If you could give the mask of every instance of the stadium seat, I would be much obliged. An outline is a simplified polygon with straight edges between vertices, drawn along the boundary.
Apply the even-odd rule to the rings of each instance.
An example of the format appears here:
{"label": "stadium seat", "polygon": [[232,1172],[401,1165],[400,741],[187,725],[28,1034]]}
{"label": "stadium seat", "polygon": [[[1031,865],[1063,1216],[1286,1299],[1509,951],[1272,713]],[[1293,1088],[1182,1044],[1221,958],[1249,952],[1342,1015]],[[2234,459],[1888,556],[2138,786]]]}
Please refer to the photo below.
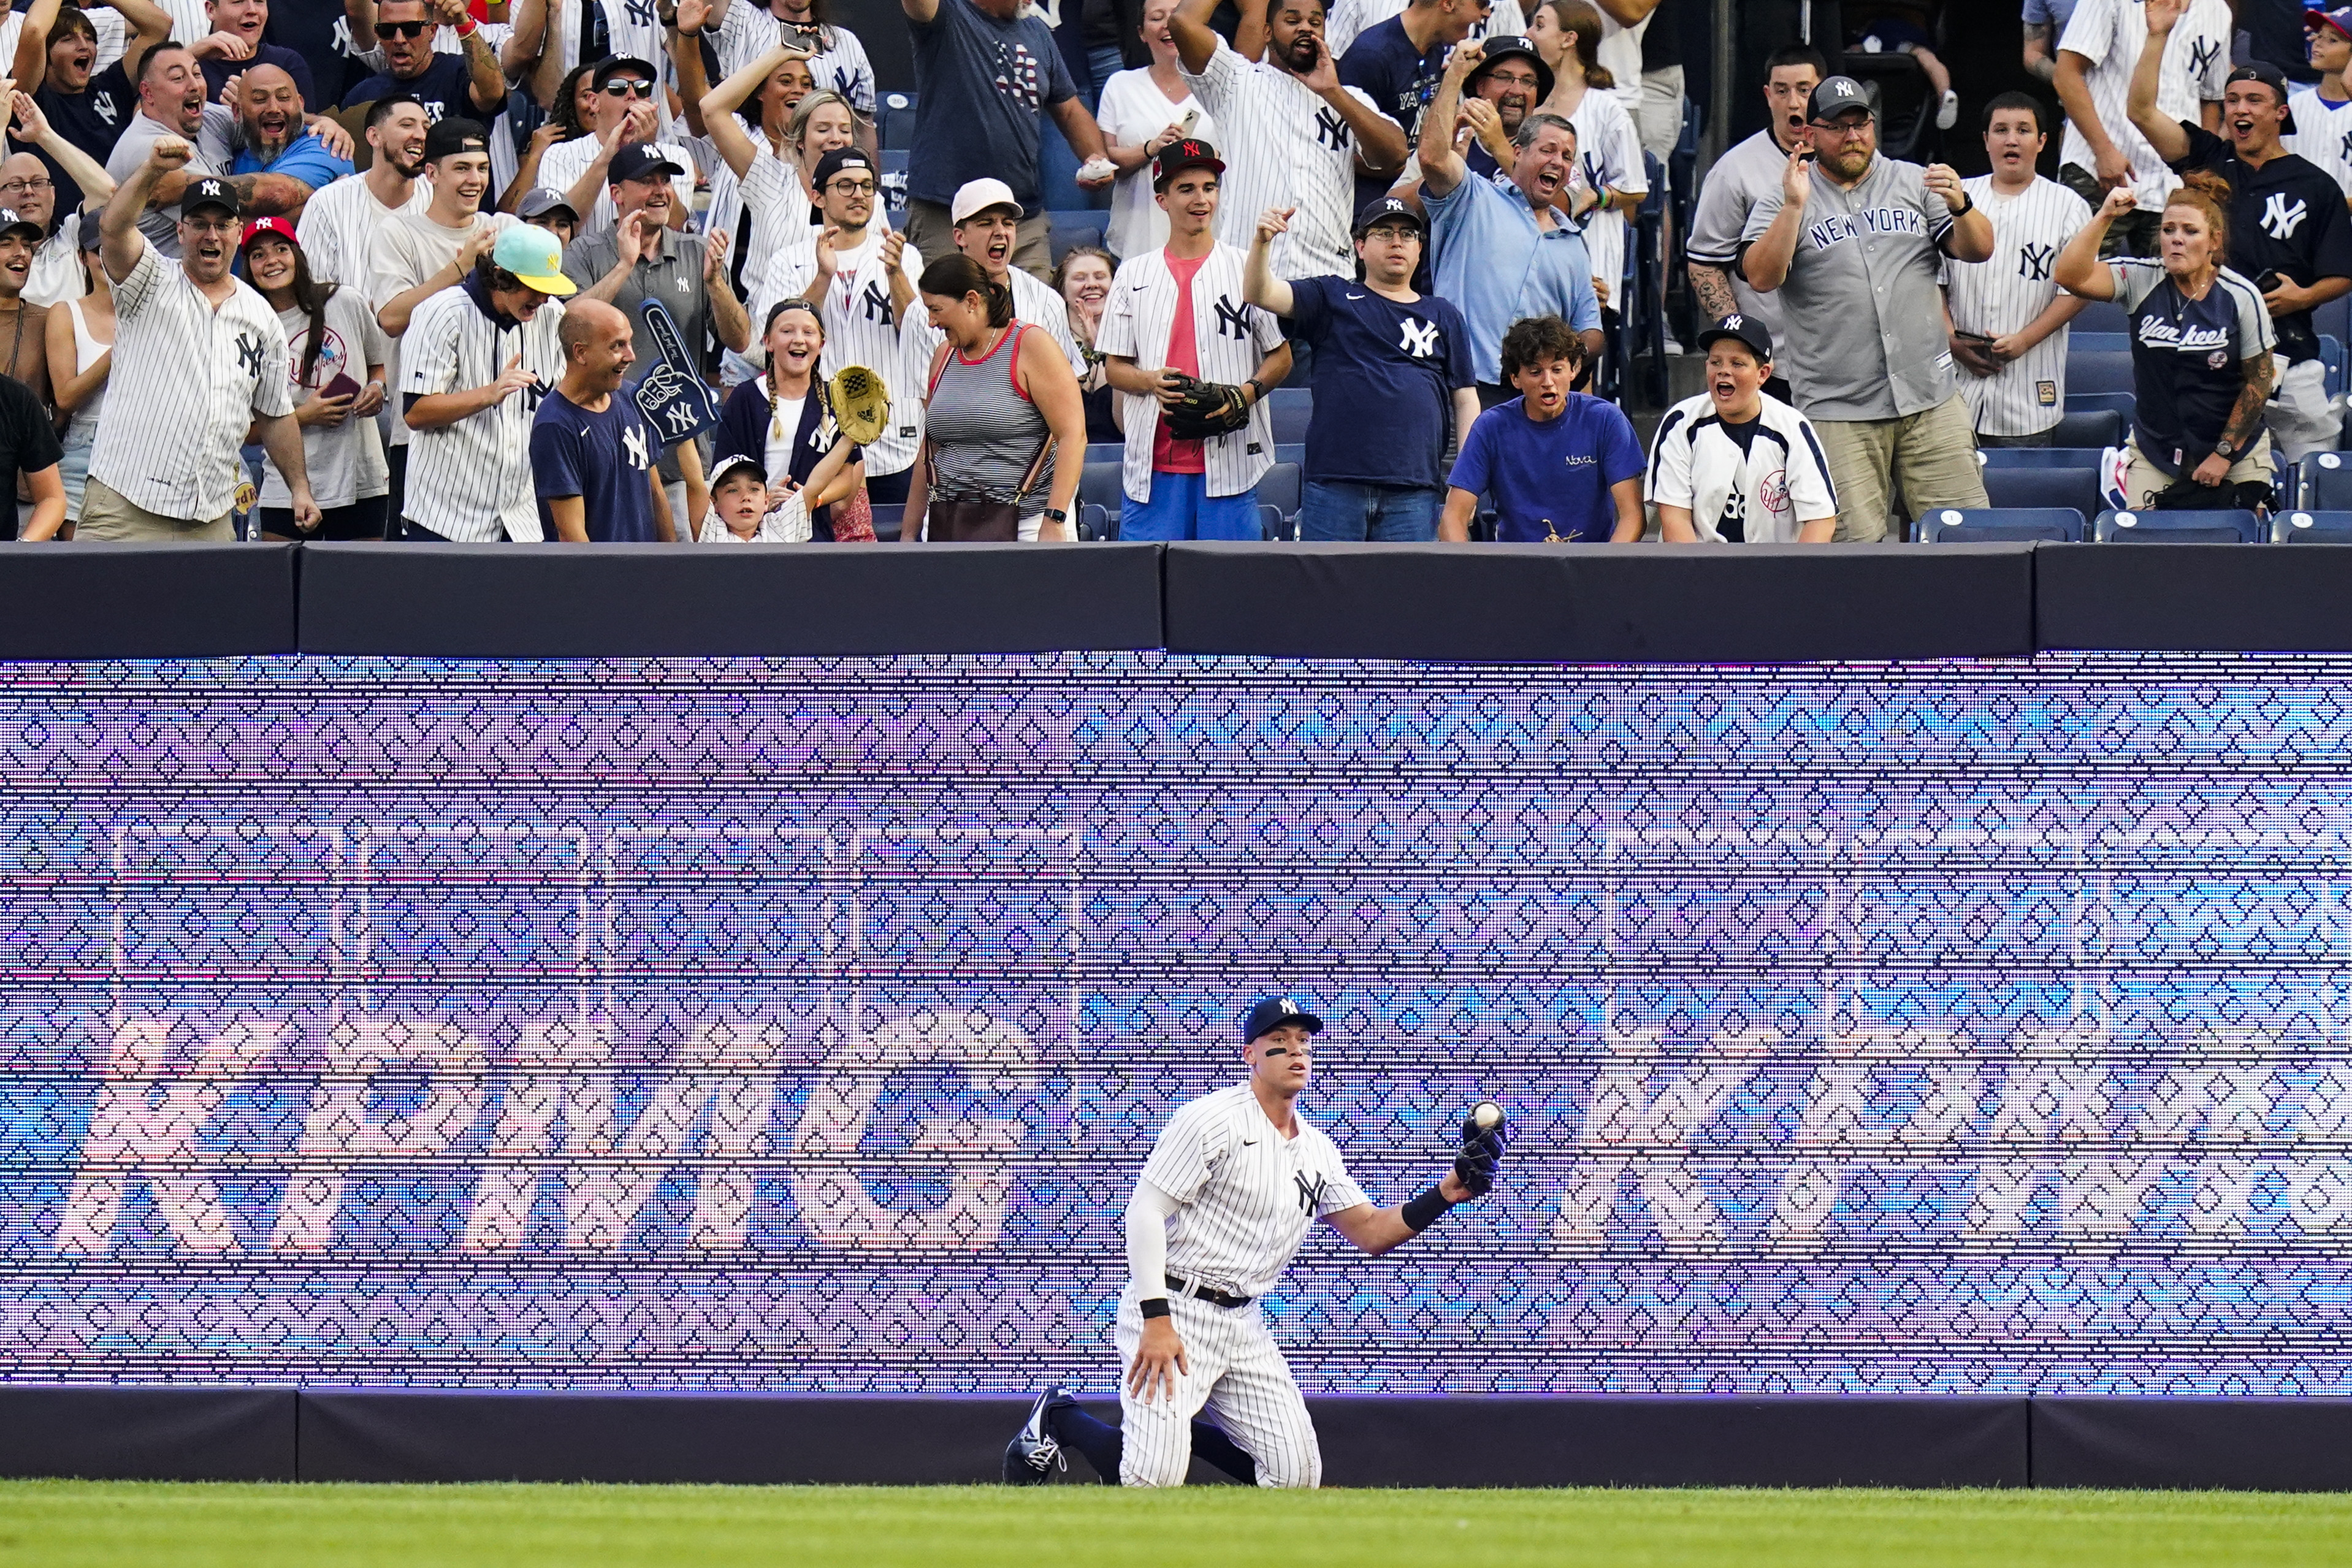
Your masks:
{"label": "stadium seat", "polygon": [[2053,434],[2053,447],[2102,450],[2107,447],[2123,445],[2128,427],[2128,414],[2111,409],[2070,411],[2063,415]]}
{"label": "stadium seat", "polygon": [[2084,515],[2070,507],[1980,509],[1931,509],[1916,527],[1916,541],[1923,544],[2018,541],[2081,542],[2084,535]]}
{"label": "stadium seat", "polygon": [[2352,508],[2352,453],[2326,452],[2308,456],[2298,465],[2299,484],[2292,493],[2296,505],[2312,509],[2336,510]]}
{"label": "stadium seat", "polygon": [[2101,511],[2095,524],[2095,538],[2102,543],[2260,543],[2267,537],[2262,520],[2252,511],[2217,510]]}
{"label": "stadium seat", "polygon": [[1303,444],[1311,415],[1313,392],[1304,388],[1284,386],[1274,389],[1269,397],[1274,441],[1278,444]]}
{"label": "stadium seat", "polygon": [[2061,468],[2016,467],[1986,469],[1981,475],[1990,507],[1996,509],[2041,508],[2069,508],[2092,516],[2102,507],[2098,468],[2092,466]]}
{"label": "stadium seat", "polygon": [[2070,406],[2075,395],[2103,393],[2130,394],[2136,387],[2131,352],[2125,350],[2071,350],[2066,361],[2066,380]]}
{"label": "stadium seat", "polygon": [[2112,300],[2088,302],[2071,324],[2070,345],[2086,331],[2112,332],[2120,336],[2129,332],[2128,315],[2120,303]]}
{"label": "stadium seat", "polygon": [[2271,522],[2271,541],[2278,544],[2308,543],[2352,544],[2352,510],[2284,510],[2273,514]]}
{"label": "stadium seat", "polygon": [[1069,250],[1080,246],[1102,246],[1106,220],[1106,214],[1089,210],[1049,212],[1051,256],[1057,267]]}
{"label": "stadium seat", "polygon": [[2127,390],[2121,392],[2068,392],[2065,402],[2065,412],[2069,416],[2077,413],[2111,412],[2128,421],[2132,415],[2136,400],[2132,392]]}
{"label": "stadium seat", "polygon": [[879,147],[884,150],[911,150],[917,96],[910,92],[890,91],[880,94],[877,102]]}
{"label": "stadium seat", "polygon": [[1978,455],[1981,465],[1986,470],[2017,468],[2098,468],[2104,457],[2105,447],[2076,448],[2053,445],[2049,447],[2013,448],[1979,448]]}

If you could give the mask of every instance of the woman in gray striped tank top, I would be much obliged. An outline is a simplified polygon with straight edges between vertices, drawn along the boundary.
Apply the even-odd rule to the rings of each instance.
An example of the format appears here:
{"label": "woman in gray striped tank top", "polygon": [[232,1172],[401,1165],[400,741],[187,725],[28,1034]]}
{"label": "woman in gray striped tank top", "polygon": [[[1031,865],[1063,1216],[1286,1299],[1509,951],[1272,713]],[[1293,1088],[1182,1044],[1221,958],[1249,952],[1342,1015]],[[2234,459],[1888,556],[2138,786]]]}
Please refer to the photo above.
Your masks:
{"label": "woman in gray striped tank top", "polygon": [[915,465],[900,538],[941,540],[1069,539],[1068,518],[1083,471],[1087,439],[1083,397],[1066,359],[1050,340],[1027,346],[1028,326],[1014,319],[1011,289],[992,280],[977,262],[958,253],[929,264],[918,285],[932,324],[947,340],[933,356],[927,381],[924,443]]}

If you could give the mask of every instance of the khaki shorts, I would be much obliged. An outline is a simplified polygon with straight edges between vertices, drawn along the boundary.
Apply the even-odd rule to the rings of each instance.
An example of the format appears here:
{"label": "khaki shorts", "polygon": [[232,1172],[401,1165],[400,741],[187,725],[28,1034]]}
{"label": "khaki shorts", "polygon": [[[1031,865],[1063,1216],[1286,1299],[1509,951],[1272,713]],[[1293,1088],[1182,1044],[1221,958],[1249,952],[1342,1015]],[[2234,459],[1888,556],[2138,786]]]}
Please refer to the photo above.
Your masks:
{"label": "khaki shorts", "polygon": [[1985,508],[1989,504],[1976,455],[1972,417],[1964,399],[1956,392],[1941,404],[1916,414],[1880,421],[1814,421],[1840,505],[1835,542],[1877,542],[1886,538],[1890,504],[1898,485],[1906,513],[1915,519],[1932,508]]}
{"label": "khaki shorts", "polygon": [[146,542],[236,542],[232,512],[209,520],[171,517],[134,505],[94,476],[86,481],[82,509],[74,536],[78,541],[102,540]]}

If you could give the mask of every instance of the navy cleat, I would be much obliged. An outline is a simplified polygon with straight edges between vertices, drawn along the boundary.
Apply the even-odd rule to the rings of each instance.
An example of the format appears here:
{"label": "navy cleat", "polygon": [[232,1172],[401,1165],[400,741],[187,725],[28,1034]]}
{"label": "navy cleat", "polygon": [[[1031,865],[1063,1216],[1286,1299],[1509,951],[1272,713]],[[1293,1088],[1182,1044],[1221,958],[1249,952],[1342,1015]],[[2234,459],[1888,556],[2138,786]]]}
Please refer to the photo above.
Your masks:
{"label": "navy cleat", "polygon": [[1037,1397],[1024,1423],[1006,1447],[1003,1465],[1003,1479],[1009,1485],[1037,1485],[1048,1482],[1053,1469],[1068,1469],[1061,1444],[1048,1428],[1051,1413],[1060,1407],[1074,1406],[1076,1402],[1058,1385],[1050,1385]]}

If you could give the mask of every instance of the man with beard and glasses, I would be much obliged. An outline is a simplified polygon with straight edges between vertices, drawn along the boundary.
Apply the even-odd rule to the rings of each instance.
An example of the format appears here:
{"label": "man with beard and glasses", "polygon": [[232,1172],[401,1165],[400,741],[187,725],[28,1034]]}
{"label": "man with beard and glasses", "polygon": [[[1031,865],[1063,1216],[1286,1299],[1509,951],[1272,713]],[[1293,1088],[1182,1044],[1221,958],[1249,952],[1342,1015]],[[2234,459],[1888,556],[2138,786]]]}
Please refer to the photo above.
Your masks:
{"label": "man with beard and glasses", "polygon": [[[488,120],[502,112],[508,91],[500,60],[460,0],[382,0],[372,7],[352,6],[354,11],[373,11],[372,33],[386,61],[385,70],[358,83],[345,93],[341,103],[347,109],[394,94],[413,96],[425,105],[431,122],[451,118]],[[451,27],[464,45],[462,54],[441,55],[435,45],[440,26]]]}
{"label": "man with beard and glasses", "polygon": [[1420,150],[1423,203],[1429,215],[1435,292],[1459,308],[1466,325],[1481,406],[1490,408],[1512,397],[1500,366],[1503,338],[1516,321],[1557,316],[1580,335],[1586,365],[1599,357],[1604,338],[1589,253],[1577,234],[1556,210],[1575,167],[1576,140],[1572,125],[1559,116],[1539,112],[1527,115],[1511,141],[1516,156],[1507,185],[1475,177],[1453,145],[1463,83],[1483,60],[1483,46],[1468,43],[1456,50],[1423,125]]}
{"label": "man with beard and glasses", "polygon": [[[1400,126],[1405,148],[1416,141],[1421,116],[1435,91],[1451,48],[1484,26],[1488,13],[1487,0],[1413,0],[1403,12],[1368,27],[1355,38],[1339,62],[1339,81],[1367,93],[1379,110]],[[1386,169],[1367,167],[1358,174],[1356,198],[1360,206],[1383,197],[1405,160],[1402,147],[1395,165]]]}
{"label": "man with beard and glasses", "polygon": [[[152,138],[142,161],[116,192],[101,220],[103,266],[113,283],[117,322],[110,383],[93,448],[78,531],[79,538],[229,542],[237,488],[247,480],[240,450],[253,429],[289,485],[294,522],[315,528],[320,517],[309,486],[301,433],[293,415],[289,347],[281,323],[264,298],[229,273],[241,227],[234,183],[215,175],[186,176],[194,149],[175,134]],[[144,235],[142,222],[169,177],[183,184],[179,261],[167,260]]]}
{"label": "man with beard and glasses", "polygon": [[1788,327],[1784,369],[1825,450],[1839,507],[1836,542],[1878,542],[1887,537],[1890,505],[1898,486],[1906,511],[1915,520],[1932,507],[1980,508],[1988,505],[1975,450],[1970,410],[1956,386],[1938,285],[1946,260],[1982,264],[1994,254],[1994,226],[1948,165],[1920,166],[1880,155],[1868,93],[1854,78],[1833,75],[1814,89],[1809,108],[1807,146],[1786,159],[1781,190],[1755,207],[1743,234],[1742,267],[1752,287],[1780,294]]}
{"label": "man with beard and glasses", "polygon": [[1323,0],[1266,0],[1267,39],[1263,61],[1247,61],[1209,26],[1218,0],[1186,0],[1170,20],[1184,80],[1214,118],[1231,154],[1219,209],[1218,240],[1245,253],[1255,241],[1258,215],[1271,208],[1296,209],[1287,229],[1274,241],[1270,261],[1276,276],[1287,281],[1316,276],[1352,277],[1355,260],[1351,236],[1356,174],[1402,168],[1408,144],[1402,131],[1363,90],[1343,86],[1323,36]]}
{"label": "man with beard and glasses", "polygon": [[316,280],[343,284],[363,297],[368,295],[376,238],[395,214],[425,212],[435,192],[423,178],[428,122],[425,106],[411,96],[397,94],[377,99],[369,110],[363,131],[372,157],[367,171],[356,178],[338,181],[315,193],[303,210],[297,236]]}
{"label": "man with beard and glasses", "polygon": [[263,34],[269,19],[269,0],[205,0],[205,14],[212,31],[206,37],[189,42],[205,79],[208,98],[219,99],[223,85],[230,78],[264,64],[282,69],[292,80],[301,106],[323,107],[307,62],[297,51],[264,40]]}
{"label": "man with beard and glasses", "polygon": [[237,120],[227,107],[205,102],[204,78],[188,49],[168,42],[148,52],[138,84],[140,111],[117,142],[105,172],[121,185],[133,171],[145,165],[148,148],[164,135],[190,142],[191,155],[184,167],[166,169],[147,187],[153,208],[140,220],[142,232],[166,257],[177,259],[180,238],[178,206],[182,189],[190,179],[204,173],[224,177],[247,216],[280,215],[298,210],[310,193],[310,186],[290,176],[261,172],[232,174],[231,140]]}
{"label": "man with beard and glasses", "polygon": [[2169,117],[2158,103],[2168,37],[2189,8],[2181,0],[2146,0],[2147,37],[2131,79],[2128,101],[2134,125],[2175,174],[2201,167],[2220,174],[2230,185],[2227,265],[2262,289],[2275,336],[2274,386],[2264,417],[2284,459],[2293,463],[2337,444],[2343,412],[2326,392],[2313,309],[2352,292],[2352,227],[2340,190],[2327,173],[2284,147],[2281,138],[2296,131],[2283,74],[2263,62],[2232,69],[2226,80],[2221,119],[2227,140],[2190,121]]}
{"label": "man with beard and glasses", "polygon": [[[58,0],[39,0],[25,16],[25,36],[42,42],[30,55],[31,69],[17,81],[18,89],[32,94],[37,108],[62,138],[102,167],[138,105],[133,82],[148,51],[169,37],[170,16],[146,0],[107,0],[130,29],[121,57],[101,69],[95,68],[100,53],[97,30],[87,12],[71,6],[60,10]],[[58,206],[68,212],[100,200],[111,192],[84,191],[59,161],[44,157],[58,185]]]}
{"label": "man with beard and glasses", "polygon": [[[375,240],[366,292],[390,344],[386,384],[399,386],[403,340],[416,308],[432,296],[462,284],[500,230],[517,222],[510,214],[481,212],[491,178],[486,131],[478,123],[465,120],[445,120],[431,127],[423,144],[431,196],[424,210],[407,209],[381,220]],[[411,428],[396,417],[392,423],[388,456],[392,483],[388,525],[397,538]]]}
{"label": "man with beard and glasses", "polygon": [[[111,197],[115,184],[89,155],[59,136],[30,97],[19,90],[11,97],[16,142],[37,149],[37,152],[17,152],[0,162],[0,203],[40,227],[45,237],[33,257],[23,297],[45,307],[87,292],[80,253],[85,220],[81,212],[64,208],[58,197],[64,189],[87,190],[95,202]],[[51,161],[75,176],[71,179],[51,178]]]}
{"label": "man with beard and glasses", "polygon": [[266,172],[301,183],[301,197],[285,209],[287,215],[298,215],[314,193],[352,174],[352,162],[334,154],[316,133],[305,128],[300,94],[293,78],[275,65],[257,65],[245,71],[230,93],[223,96],[239,114],[243,143],[231,169],[238,176]]}

